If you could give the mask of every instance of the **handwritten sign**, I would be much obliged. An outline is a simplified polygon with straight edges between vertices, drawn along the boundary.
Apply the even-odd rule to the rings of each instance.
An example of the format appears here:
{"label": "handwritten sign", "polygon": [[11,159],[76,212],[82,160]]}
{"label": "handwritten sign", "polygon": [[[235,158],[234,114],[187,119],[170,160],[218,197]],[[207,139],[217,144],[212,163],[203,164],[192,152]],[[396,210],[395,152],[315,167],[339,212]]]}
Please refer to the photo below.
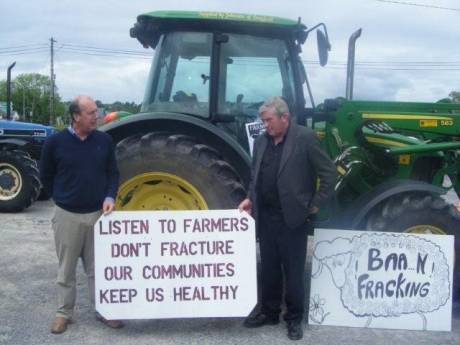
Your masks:
{"label": "handwritten sign", "polygon": [[315,240],[312,264],[312,274],[309,319],[311,324],[338,325],[360,327],[434,330],[450,331],[451,325],[453,252],[454,242],[453,236],[366,232],[317,229],[315,233]]}
{"label": "handwritten sign", "polygon": [[133,319],[195,317],[247,316],[257,302],[255,233],[253,219],[245,213],[234,210],[214,210],[210,211],[146,211],[114,212],[107,216],[102,216],[95,225],[95,246],[96,308],[100,314],[109,319]]}

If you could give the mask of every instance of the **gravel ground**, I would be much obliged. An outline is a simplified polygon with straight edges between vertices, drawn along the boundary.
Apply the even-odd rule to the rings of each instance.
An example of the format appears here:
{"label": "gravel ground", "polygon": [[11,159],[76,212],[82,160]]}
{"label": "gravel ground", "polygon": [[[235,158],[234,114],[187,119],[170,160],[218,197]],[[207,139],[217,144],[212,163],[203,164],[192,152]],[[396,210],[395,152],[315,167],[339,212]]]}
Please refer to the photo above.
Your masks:
{"label": "gravel ground", "polygon": [[[35,203],[32,207],[20,214],[0,214],[0,344],[108,344],[112,345],[123,344],[226,344],[291,344],[286,336],[284,324],[264,327],[260,329],[247,329],[241,326],[242,318],[223,318],[156,320],[147,320],[127,321],[124,329],[116,330],[109,329],[94,319],[94,314],[90,311],[86,281],[80,265],[78,269],[78,297],[74,323],[70,325],[68,331],[61,335],[54,335],[49,332],[49,326],[54,316],[55,304],[55,281],[57,261],[55,255],[50,219],[53,208],[52,202],[44,201]],[[453,309],[452,332],[432,332],[365,329],[323,326],[307,326],[304,339],[296,343],[305,344],[330,345],[388,344],[397,345],[437,345],[460,344],[460,303],[455,303]]]}

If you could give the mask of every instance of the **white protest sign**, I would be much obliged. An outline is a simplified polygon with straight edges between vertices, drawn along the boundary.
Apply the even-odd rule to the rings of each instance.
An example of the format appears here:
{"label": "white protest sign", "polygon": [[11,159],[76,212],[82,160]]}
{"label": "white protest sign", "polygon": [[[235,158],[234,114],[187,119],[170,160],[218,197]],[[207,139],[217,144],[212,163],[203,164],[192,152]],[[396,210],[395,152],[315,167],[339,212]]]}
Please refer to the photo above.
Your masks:
{"label": "white protest sign", "polygon": [[253,150],[254,142],[257,137],[265,131],[264,126],[262,122],[260,121],[250,123],[246,123],[246,132],[248,139],[248,143],[250,151],[250,155],[252,156],[253,154]]}
{"label": "white protest sign", "polygon": [[134,211],[114,212],[99,219],[94,228],[95,246],[96,310],[107,319],[142,319],[157,318],[247,316],[257,302],[255,230],[254,221],[248,214],[233,210],[215,210],[211,211]]}
{"label": "white protest sign", "polygon": [[314,249],[312,261],[312,272],[309,315],[309,323],[314,324],[381,328],[451,331],[452,295],[452,278],[454,237],[446,235],[428,235],[316,229]]}

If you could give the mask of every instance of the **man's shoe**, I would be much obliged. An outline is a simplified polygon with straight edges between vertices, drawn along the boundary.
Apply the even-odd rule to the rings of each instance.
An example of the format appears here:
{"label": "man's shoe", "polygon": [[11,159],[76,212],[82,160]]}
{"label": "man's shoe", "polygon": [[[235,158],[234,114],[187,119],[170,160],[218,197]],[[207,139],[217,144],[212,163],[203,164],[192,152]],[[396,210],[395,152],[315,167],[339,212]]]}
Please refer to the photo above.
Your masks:
{"label": "man's shoe", "polygon": [[277,315],[275,316],[267,315],[263,313],[258,313],[252,316],[248,316],[244,321],[243,324],[246,328],[255,328],[260,327],[266,325],[275,325],[279,323],[279,316]]}
{"label": "man's shoe", "polygon": [[118,329],[124,327],[124,323],[122,321],[118,320],[109,320],[104,318],[104,317],[97,313],[96,315],[96,319],[99,321],[100,321],[109,327],[114,329]]}
{"label": "man's shoe", "polygon": [[289,339],[292,340],[299,340],[303,338],[303,332],[302,323],[300,322],[291,322],[287,324],[287,330],[288,330],[287,334]]}
{"label": "man's shoe", "polygon": [[67,327],[70,322],[70,320],[64,317],[59,317],[58,315],[53,321],[51,327],[51,333],[56,334],[60,334],[66,331]]}

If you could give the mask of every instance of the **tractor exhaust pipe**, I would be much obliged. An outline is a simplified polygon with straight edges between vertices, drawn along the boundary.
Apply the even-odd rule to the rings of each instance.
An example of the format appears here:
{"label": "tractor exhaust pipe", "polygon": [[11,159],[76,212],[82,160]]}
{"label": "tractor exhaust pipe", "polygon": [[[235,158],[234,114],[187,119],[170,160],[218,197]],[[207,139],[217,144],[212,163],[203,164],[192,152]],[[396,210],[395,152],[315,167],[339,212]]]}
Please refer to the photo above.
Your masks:
{"label": "tractor exhaust pipe", "polygon": [[11,69],[15,66],[16,62],[14,62],[8,67],[7,72],[7,86],[6,84],[7,90],[7,120],[11,120],[11,97],[12,99],[11,90]]}
{"label": "tractor exhaust pipe", "polygon": [[355,45],[356,41],[360,36],[363,30],[360,28],[351,35],[349,39],[348,54],[347,68],[346,87],[346,100],[353,100],[353,85],[354,77],[355,55]]}

